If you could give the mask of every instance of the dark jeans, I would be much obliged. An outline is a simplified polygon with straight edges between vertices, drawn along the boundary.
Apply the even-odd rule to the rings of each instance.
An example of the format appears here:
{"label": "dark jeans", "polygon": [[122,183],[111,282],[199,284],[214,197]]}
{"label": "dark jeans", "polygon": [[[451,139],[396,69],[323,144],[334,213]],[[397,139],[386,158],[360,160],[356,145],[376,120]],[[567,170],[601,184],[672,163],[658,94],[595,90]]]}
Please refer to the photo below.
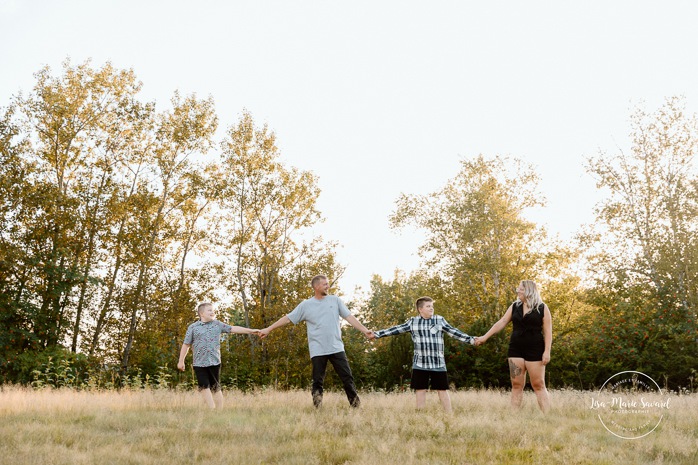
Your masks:
{"label": "dark jeans", "polygon": [[322,400],[324,380],[328,361],[331,363],[343,384],[348,399],[351,406],[358,407],[360,403],[360,400],[356,390],[353,378],[345,352],[337,353],[312,357],[312,378],[313,376],[312,389],[313,401],[316,407],[320,406]]}

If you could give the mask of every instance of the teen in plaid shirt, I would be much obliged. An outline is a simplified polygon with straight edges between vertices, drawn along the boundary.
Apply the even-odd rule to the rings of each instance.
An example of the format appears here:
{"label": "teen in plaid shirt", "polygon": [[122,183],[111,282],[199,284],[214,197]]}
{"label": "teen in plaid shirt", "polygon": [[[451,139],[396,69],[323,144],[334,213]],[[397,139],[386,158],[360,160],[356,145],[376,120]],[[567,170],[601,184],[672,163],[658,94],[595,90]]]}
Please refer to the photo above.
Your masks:
{"label": "teen in plaid shirt", "polygon": [[437,391],[442,405],[446,412],[451,413],[451,403],[448,391],[449,386],[444,355],[444,344],[443,333],[445,332],[456,339],[472,345],[476,343],[476,338],[468,335],[453,327],[442,317],[434,314],[434,306],[433,299],[429,297],[420,297],[415,304],[419,316],[410,318],[406,323],[372,333],[371,340],[382,337],[395,335],[410,331],[414,345],[414,354],[412,372],[411,388],[416,392],[417,409],[425,407],[426,391],[431,383],[431,388]]}

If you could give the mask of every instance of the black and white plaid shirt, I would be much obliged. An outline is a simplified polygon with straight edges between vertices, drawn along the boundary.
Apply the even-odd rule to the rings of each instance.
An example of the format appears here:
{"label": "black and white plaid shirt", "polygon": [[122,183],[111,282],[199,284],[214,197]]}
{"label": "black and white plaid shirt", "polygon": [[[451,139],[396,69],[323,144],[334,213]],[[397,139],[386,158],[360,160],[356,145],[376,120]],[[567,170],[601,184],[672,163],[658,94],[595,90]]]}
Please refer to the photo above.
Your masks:
{"label": "black and white plaid shirt", "polygon": [[374,332],[376,338],[395,335],[410,331],[414,346],[413,368],[428,370],[445,370],[444,344],[443,333],[445,332],[456,339],[473,345],[475,338],[466,334],[450,325],[443,317],[434,314],[431,318],[426,319],[419,316],[410,318],[406,323]]}

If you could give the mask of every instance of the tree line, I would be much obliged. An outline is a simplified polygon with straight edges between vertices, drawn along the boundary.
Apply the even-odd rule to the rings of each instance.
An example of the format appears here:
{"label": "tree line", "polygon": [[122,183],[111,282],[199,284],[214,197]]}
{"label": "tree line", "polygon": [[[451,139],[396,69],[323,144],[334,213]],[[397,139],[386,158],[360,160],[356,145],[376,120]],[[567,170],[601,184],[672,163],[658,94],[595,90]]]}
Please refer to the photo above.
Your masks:
{"label": "tree line", "polygon": [[[328,274],[336,292],[344,269],[335,256],[335,243],[308,234],[311,227],[323,218],[315,203],[319,194],[316,175],[284,164],[272,130],[255,122],[247,110],[218,138],[218,120],[212,99],[175,93],[165,111],[140,97],[141,85],[133,71],[66,62],[57,76],[47,67],[36,73],[32,90],[14,95],[0,115],[0,364],[3,383],[31,383],[41,376],[104,387],[132,385],[135,379],[156,379],[166,384],[192,384],[192,376],[176,372],[177,355],[187,325],[194,321],[197,302],[213,299],[224,322],[259,328],[269,325],[309,295],[308,281],[314,274]],[[442,189],[428,195],[400,195],[390,219],[393,229],[411,226],[424,230],[426,241],[418,248],[425,266],[411,273],[397,272],[391,280],[373,276],[370,289],[349,305],[366,326],[376,329],[401,323],[414,314],[413,301],[423,294],[436,298],[437,312],[471,335],[482,334],[505,312],[521,279],[536,279],[554,316],[554,339],[548,385],[592,390],[617,371],[641,370],[671,389],[695,390],[698,350],[696,311],[698,279],[698,179],[693,161],[698,143],[697,117],[686,112],[683,98],[670,98],[654,113],[639,109],[631,116],[630,151],[588,157],[587,170],[608,194],[596,209],[597,221],[583,229],[572,243],[561,243],[524,216],[527,209],[544,205],[536,170],[519,160],[480,156],[461,162],[460,169]],[[282,388],[306,387],[310,378],[305,330],[301,324],[262,340],[246,336],[230,336],[223,341],[223,382],[244,389],[267,385]],[[409,379],[412,345],[408,336],[367,344],[361,335],[347,329],[345,342],[358,385],[368,389],[402,389]],[[447,339],[447,366],[455,387],[508,387],[506,361],[507,333],[474,350]]]}

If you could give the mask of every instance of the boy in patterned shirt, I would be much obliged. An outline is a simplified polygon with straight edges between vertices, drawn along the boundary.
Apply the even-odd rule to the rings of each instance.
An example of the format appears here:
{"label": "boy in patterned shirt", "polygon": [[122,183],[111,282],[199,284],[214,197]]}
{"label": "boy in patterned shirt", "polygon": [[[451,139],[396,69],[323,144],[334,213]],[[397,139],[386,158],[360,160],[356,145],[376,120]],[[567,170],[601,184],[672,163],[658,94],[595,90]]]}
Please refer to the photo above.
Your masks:
{"label": "boy in patterned shirt", "polygon": [[197,379],[199,389],[206,404],[211,408],[221,408],[223,404],[223,398],[220,383],[221,360],[220,345],[220,333],[255,334],[260,330],[236,326],[232,326],[216,320],[216,314],[211,303],[200,303],[197,309],[200,319],[188,327],[180,353],[178,367],[181,371],[185,371],[185,359],[190,347],[193,347],[193,366]]}
{"label": "boy in patterned shirt", "polygon": [[477,338],[468,335],[453,327],[442,317],[434,314],[434,300],[429,297],[422,297],[416,300],[415,306],[420,316],[410,318],[406,323],[382,330],[375,331],[368,337],[372,340],[382,337],[395,335],[410,331],[414,345],[414,352],[411,384],[411,388],[415,390],[417,409],[425,407],[426,390],[430,387],[438,392],[439,398],[444,409],[448,413],[452,412],[450,397],[448,391],[449,387],[444,352],[444,344],[443,333],[445,332],[456,339],[474,345]]}

